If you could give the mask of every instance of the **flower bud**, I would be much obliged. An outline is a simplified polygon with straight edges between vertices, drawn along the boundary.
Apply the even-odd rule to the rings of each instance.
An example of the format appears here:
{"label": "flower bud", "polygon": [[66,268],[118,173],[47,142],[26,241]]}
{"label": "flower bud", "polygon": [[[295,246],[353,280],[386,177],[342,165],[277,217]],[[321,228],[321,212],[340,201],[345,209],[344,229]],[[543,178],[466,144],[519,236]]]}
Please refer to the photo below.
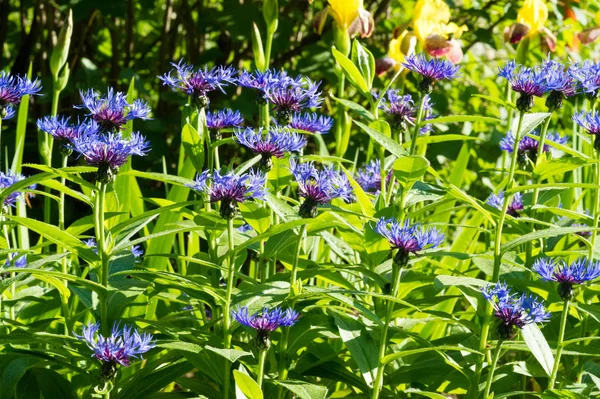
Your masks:
{"label": "flower bud", "polygon": [[50,60],[50,69],[55,81],[58,81],[59,73],[67,61],[71,40],[73,28],[73,23],[72,10],[70,10],[67,18],[62,27],[55,47],[52,52]]}
{"label": "flower bud", "polygon": [[263,16],[267,26],[267,30],[268,34],[272,35],[277,30],[279,9],[278,0],[264,0],[263,5]]}
{"label": "flower bud", "polygon": [[267,68],[263,46],[260,31],[256,23],[253,23],[252,34],[251,33],[252,48],[254,57],[254,61],[257,69],[260,71],[265,71]]}

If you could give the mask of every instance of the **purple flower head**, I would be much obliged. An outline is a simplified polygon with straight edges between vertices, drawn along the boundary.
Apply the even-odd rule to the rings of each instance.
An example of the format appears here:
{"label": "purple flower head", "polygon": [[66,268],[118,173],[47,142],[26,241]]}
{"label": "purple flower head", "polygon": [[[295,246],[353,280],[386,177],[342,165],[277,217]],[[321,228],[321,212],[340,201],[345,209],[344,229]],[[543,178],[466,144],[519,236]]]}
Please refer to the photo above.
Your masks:
{"label": "purple flower head", "polygon": [[260,128],[256,131],[250,127],[243,130],[240,129],[235,132],[236,140],[241,144],[262,156],[261,167],[268,169],[272,168],[271,157],[283,158],[286,153],[299,151],[306,146],[307,142],[306,137],[298,133],[292,132],[285,128],[271,128],[265,136],[264,129]]}
{"label": "purple flower head", "polygon": [[319,90],[320,83],[313,82],[309,79],[305,77],[300,81],[296,80],[292,84],[282,85],[275,85],[269,88],[265,92],[265,99],[273,105],[277,115],[277,119],[279,124],[284,126],[289,125],[292,120],[293,114],[301,111],[307,108],[314,108],[319,107],[322,102],[321,93]]}
{"label": "purple flower head", "polygon": [[42,87],[38,79],[32,81],[23,76],[14,75],[4,72],[0,72],[0,119],[10,119],[14,114],[14,107],[20,103],[23,96],[28,95],[34,95],[39,93]]}
{"label": "purple flower head", "polygon": [[171,87],[175,91],[179,91],[192,97],[194,105],[198,108],[204,108],[209,104],[208,93],[218,90],[224,93],[224,88],[230,84],[234,85],[237,80],[235,76],[236,70],[232,67],[217,66],[209,69],[208,66],[196,69],[191,65],[185,63],[182,58],[178,63],[170,63],[174,68],[166,74],[158,77],[163,83],[163,85]]}
{"label": "purple flower head", "polygon": [[422,80],[419,85],[419,91],[425,94],[431,93],[434,82],[446,79],[450,80],[458,77],[459,66],[452,63],[446,60],[434,58],[435,59],[428,60],[424,53],[419,54],[414,54],[407,56],[403,65],[403,66],[410,70],[419,74],[422,76]]}
{"label": "purple flower head", "polygon": [[[6,189],[19,182],[25,179],[26,177],[20,174],[11,172],[10,169],[6,174],[0,171],[0,190]],[[15,206],[16,202],[20,198],[22,193],[19,191],[14,191],[9,194],[4,200],[4,206]],[[30,190],[34,190],[38,186],[34,184],[24,188]],[[27,195],[33,196],[31,193]]]}
{"label": "purple flower head", "polygon": [[139,99],[130,104],[126,101],[126,94],[119,92],[115,92],[112,88],[108,88],[107,94],[103,96],[91,89],[86,92],[82,91],[80,93],[83,104],[74,107],[78,109],[87,109],[89,112],[89,116],[99,124],[101,128],[107,132],[116,132],[122,129],[126,123],[135,119],[149,119],[150,106],[144,101]]}
{"label": "purple flower head", "polygon": [[286,327],[293,326],[297,321],[300,314],[292,309],[283,310],[280,308],[275,308],[270,310],[267,308],[263,308],[262,311],[250,316],[248,308],[249,307],[245,306],[232,311],[232,317],[239,323],[257,330],[257,334],[256,343],[258,348],[264,350],[270,348],[270,334],[279,327]]}
{"label": "purple flower head", "polygon": [[71,141],[84,134],[95,134],[99,132],[99,125],[93,120],[87,120],[83,122],[71,123],[70,118],[71,117],[49,116],[37,120],[38,129],[47,133],[60,140]]}
{"label": "purple flower head", "polygon": [[497,332],[500,340],[512,339],[514,336],[515,328],[522,329],[525,325],[533,323],[540,323],[548,321],[551,316],[546,310],[542,301],[532,295],[523,294],[520,296],[513,294],[506,284],[502,285],[499,282],[495,285],[489,285],[481,289],[484,297],[493,305],[495,311],[494,315],[499,321]]}
{"label": "purple flower head", "polygon": [[586,259],[587,258],[580,258],[569,264],[561,260],[555,260],[548,258],[541,258],[536,260],[532,266],[533,270],[537,272],[543,280],[558,282],[560,285],[558,290],[559,294],[563,300],[570,300],[574,298],[573,284],[582,284],[600,277],[600,262]]}
{"label": "purple flower head", "polygon": [[596,150],[600,150],[600,113],[597,111],[592,111],[588,112],[582,111],[579,113],[575,113],[572,118],[576,123],[586,130],[588,134],[591,134],[595,136],[594,147]]}
{"label": "purple flower head", "polygon": [[27,254],[19,256],[18,257],[18,253],[9,253],[5,262],[5,267],[11,267],[11,263],[15,268],[25,268],[27,265]]}
{"label": "purple flower head", "polygon": [[435,228],[426,228],[417,224],[411,225],[408,220],[403,223],[395,219],[382,217],[376,224],[375,231],[387,239],[393,249],[397,249],[398,251],[394,258],[394,263],[402,268],[408,264],[410,254],[416,254],[420,251],[425,249],[438,247],[444,241],[444,234]]}
{"label": "purple flower head", "polygon": [[250,72],[243,70],[238,79],[238,83],[240,86],[257,90],[260,94],[259,98],[261,98],[264,103],[264,94],[273,88],[280,87],[287,87],[297,85],[301,85],[301,78],[294,79],[288,76],[285,71],[278,72],[274,70],[268,70],[264,72],[256,71]]}
{"label": "purple flower head", "polygon": [[134,246],[130,247],[131,254],[133,255],[135,259],[137,259],[141,258],[144,254],[143,248],[142,250],[139,245],[132,245]]}
{"label": "purple flower head", "polygon": [[[144,252],[140,247],[139,245],[135,245],[129,248],[129,250],[136,260],[142,256],[143,256]],[[86,246],[91,249],[97,254],[98,253],[98,249],[97,242],[95,238],[90,238],[88,239],[83,241]]]}
{"label": "purple flower head", "polygon": [[[529,159],[534,163],[536,162],[539,146],[539,141],[526,135],[520,141],[518,146],[519,160],[524,163],[527,163]],[[511,130],[500,142],[500,148],[505,151],[512,153],[514,149],[515,139],[514,135]],[[559,135],[558,133],[547,133],[546,140],[555,143],[564,144],[568,141],[568,137]],[[550,145],[544,143],[543,152],[547,152],[551,151]],[[535,131],[533,135],[539,136],[539,132]]]}
{"label": "purple flower head", "polygon": [[118,172],[119,168],[127,162],[129,156],[134,155],[145,156],[149,149],[149,144],[143,135],[133,132],[129,138],[125,139],[118,133],[99,134],[95,133],[85,134],[73,140],[73,149],[84,157],[88,164],[98,168],[96,175],[97,180],[106,184],[111,183]]}
{"label": "purple flower head", "polygon": [[[370,192],[377,193],[381,188],[381,164],[379,159],[370,161],[364,168],[359,169],[355,174],[355,179],[365,192]],[[389,182],[394,171],[390,170],[386,177],[386,182]]]}
{"label": "purple flower head", "polygon": [[244,123],[244,119],[239,111],[234,111],[230,109],[225,109],[212,112],[207,112],[206,117],[206,121],[208,129],[216,133],[223,129],[228,128],[240,127]]}
{"label": "purple flower head", "polygon": [[298,192],[300,197],[304,198],[304,201],[300,207],[299,212],[300,216],[307,218],[313,218],[317,216],[318,209],[318,205],[325,205],[335,198],[340,198],[347,202],[353,201],[353,189],[345,173],[336,171],[331,167],[324,167],[321,171],[315,167],[313,162],[301,163],[296,163],[295,159],[290,159],[290,170],[295,179],[298,184]]}
{"label": "purple flower head", "polygon": [[597,97],[600,86],[600,63],[594,63],[586,60],[582,65],[576,64],[570,66],[568,72],[571,77],[575,80],[584,93],[591,98]]}
{"label": "purple flower head", "polygon": [[244,233],[249,232],[253,230],[252,226],[248,223],[245,223],[237,229],[239,232]]}
{"label": "purple flower head", "polygon": [[[513,217],[519,217],[519,211],[522,211],[524,208],[522,201],[522,193],[515,193],[510,204],[507,209],[507,214]],[[493,207],[499,210],[503,209],[505,194],[502,190],[496,195],[492,193],[488,198],[486,202],[489,206]]]}
{"label": "purple flower head", "polygon": [[289,127],[294,129],[309,132],[316,134],[325,134],[329,132],[333,126],[333,119],[327,116],[321,115],[315,113],[309,114],[299,114],[294,114],[290,123]]}
{"label": "purple flower head", "polygon": [[551,92],[546,101],[546,106],[550,111],[554,111],[562,107],[563,99],[566,97],[570,97],[576,94],[577,87],[577,83],[572,74],[566,69],[564,65],[549,58],[542,64],[542,72],[545,76],[546,84],[546,91]]}
{"label": "purple flower head", "polygon": [[499,69],[499,75],[508,81],[512,89],[521,94],[516,104],[518,109],[525,112],[529,111],[533,106],[533,96],[540,97],[545,93],[550,90],[547,78],[547,73],[541,67],[529,68],[517,64],[512,61]]}
{"label": "purple flower head", "polygon": [[102,362],[102,376],[107,380],[112,379],[116,372],[117,365],[128,367],[134,358],[142,358],[142,355],[147,352],[155,346],[152,335],[147,333],[140,333],[131,326],[125,326],[121,328],[117,322],[113,326],[111,336],[105,338],[99,331],[99,323],[92,323],[87,326],[82,328],[82,336],[75,334],[78,339],[84,341],[90,349],[94,351],[93,357],[94,357]]}
{"label": "purple flower head", "polygon": [[251,171],[248,173],[240,175],[236,175],[232,172],[222,174],[215,170],[211,178],[209,171],[205,171],[196,177],[195,183],[189,186],[193,189],[201,192],[208,196],[210,202],[221,202],[220,212],[222,217],[226,219],[233,219],[237,213],[236,203],[254,199],[262,199],[266,193],[265,187],[266,181],[266,175],[257,171]]}
{"label": "purple flower head", "polygon": [[[415,125],[418,111],[418,107],[416,107],[411,95],[400,95],[399,90],[388,90],[386,93],[386,98],[383,98],[379,107],[392,116],[395,127],[399,128],[401,127],[406,130]],[[423,120],[430,119],[433,117],[432,112],[432,104],[430,96],[426,94],[423,105]],[[423,126],[420,130],[421,135],[432,130],[432,126],[428,124]]]}

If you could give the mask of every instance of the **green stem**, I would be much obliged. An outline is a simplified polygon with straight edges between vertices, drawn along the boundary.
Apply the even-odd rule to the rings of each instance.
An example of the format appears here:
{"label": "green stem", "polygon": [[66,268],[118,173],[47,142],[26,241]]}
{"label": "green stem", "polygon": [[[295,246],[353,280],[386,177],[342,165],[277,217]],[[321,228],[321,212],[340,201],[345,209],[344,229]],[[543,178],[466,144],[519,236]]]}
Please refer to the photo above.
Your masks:
{"label": "green stem", "polygon": [[[226,295],[223,312],[223,321],[224,343],[225,349],[230,349],[231,347],[232,337],[230,329],[231,307],[231,297],[234,284],[235,268],[234,237],[233,219],[231,217],[228,221],[227,231],[228,235],[228,271],[226,291]],[[227,363],[224,369],[224,399],[228,399],[229,397],[231,371],[230,369],[230,365]]]}
{"label": "green stem", "polygon": [[[597,227],[598,225],[599,212],[600,190],[600,173],[600,163],[595,165],[596,178],[595,182],[597,186],[594,190],[595,195],[593,199],[592,207],[593,227]],[[588,257],[590,260],[594,259],[594,255],[597,237],[597,231],[594,229],[591,236]],[[600,160],[600,149],[597,153],[598,160]]]}
{"label": "green stem", "polygon": [[2,150],[1,141],[2,133],[1,135],[2,129],[2,117],[0,117],[0,170],[1,168],[1,162]]}
{"label": "green stem", "polygon": [[300,231],[298,239],[295,250],[292,268],[290,282],[290,298],[295,297],[294,288],[297,283],[297,279],[298,265],[303,242],[307,231],[307,225],[305,224],[300,227]]}
{"label": "green stem", "polygon": [[[544,148],[546,138],[549,125],[551,121],[551,116],[546,119],[546,120],[542,128],[538,144],[538,149],[536,161],[536,167],[540,162],[541,158],[544,152],[543,148]],[[539,187],[536,187],[533,192],[532,202],[532,206],[536,205],[538,201],[539,197]],[[541,184],[541,180],[539,177],[536,182]]]}
{"label": "green stem", "polygon": [[554,364],[551,375],[549,380],[548,389],[554,389],[555,384],[558,372],[560,366],[560,362],[563,348],[563,344],[570,302],[569,300],[564,300],[563,308],[560,326],[557,344],[556,356]]}
{"label": "green stem", "polygon": [[[2,225],[2,231],[5,239],[8,252],[10,254],[11,245],[10,242],[11,242],[5,216],[2,213],[0,221]],[[12,283],[10,287],[11,298],[13,301],[16,293],[16,283]],[[14,305],[10,309],[9,316],[11,320],[15,320]],[[11,278],[14,277],[14,273],[11,273]]]}
{"label": "green stem", "polygon": [[[379,363],[377,371],[377,375],[373,385],[372,399],[378,399],[383,386],[384,373],[385,369],[385,365],[382,360],[385,356],[387,345],[388,332],[392,317],[395,301],[387,300],[386,316],[382,332],[379,349]],[[400,283],[402,268],[392,266],[393,281],[392,284],[392,297],[397,299]]]}
{"label": "green stem", "polygon": [[[106,253],[105,219],[104,211],[105,207],[106,185],[105,183],[98,182],[98,191],[96,195],[96,201],[94,211],[95,229],[98,253],[101,260],[101,268],[99,272],[101,283],[104,287],[108,287],[109,267],[109,254]],[[108,336],[109,329],[108,322],[108,296],[100,299],[101,328],[103,336]]]}
{"label": "green stem", "polygon": [[259,352],[258,372],[257,375],[257,382],[260,388],[262,388],[262,385],[264,377],[264,369],[265,365],[266,357],[268,350],[264,349],[266,350],[261,349]]}
{"label": "green stem", "polygon": [[[336,155],[340,157],[344,155],[341,153],[344,149],[342,145],[342,141],[344,133],[345,123],[345,110],[342,104],[338,104],[337,109],[337,122],[335,125],[335,133],[336,151]],[[338,78],[338,85],[336,93],[338,98],[343,98],[344,94],[345,86],[345,75],[340,69],[337,74]]]}
{"label": "green stem", "polygon": [[[52,157],[54,137],[48,134],[44,134],[44,150],[42,154],[42,160],[46,166],[52,166]],[[44,202],[44,222],[50,223],[52,215],[51,198],[45,195]],[[56,116],[57,114],[58,104],[61,91],[53,90],[52,99],[51,112],[51,116]],[[46,187],[45,191],[49,193],[50,189]]]}
{"label": "green stem", "polygon": [[270,117],[269,104],[268,102],[264,104],[259,104],[259,108],[260,124],[263,128],[268,129],[270,125]]}
{"label": "green stem", "polygon": [[265,49],[265,65],[266,69],[268,69],[270,65],[271,57],[272,45],[273,39],[275,32],[268,31],[267,33]]}
{"label": "green stem", "polygon": [[488,375],[484,394],[483,398],[485,399],[489,397],[493,378],[499,357],[501,352],[502,340],[498,340],[496,348],[494,352],[493,358]]}
{"label": "green stem", "polygon": [[421,93],[419,96],[419,105],[417,115],[417,119],[416,119],[412,137],[411,140],[411,144],[410,155],[415,155],[417,140],[419,136],[421,124],[423,116],[423,109],[426,98],[426,96]]}
{"label": "green stem", "polygon": [[[72,325],[70,319],[70,312],[68,304],[68,299],[61,296],[62,306],[62,310],[64,314],[65,322],[65,334],[70,336],[72,331]],[[64,191],[60,191],[59,196],[59,229],[64,231],[65,227],[65,195]],[[68,257],[66,256],[61,259],[61,272],[66,275],[68,274]],[[66,168],[68,163],[68,156],[62,154],[62,168]],[[66,180],[63,176],[61,179],[61,185],[66,186]],[[57,248],[57,252],[61,252],[65,249],[59,246]],[[69,286],[66,280],[64,282],[65,287]]]}

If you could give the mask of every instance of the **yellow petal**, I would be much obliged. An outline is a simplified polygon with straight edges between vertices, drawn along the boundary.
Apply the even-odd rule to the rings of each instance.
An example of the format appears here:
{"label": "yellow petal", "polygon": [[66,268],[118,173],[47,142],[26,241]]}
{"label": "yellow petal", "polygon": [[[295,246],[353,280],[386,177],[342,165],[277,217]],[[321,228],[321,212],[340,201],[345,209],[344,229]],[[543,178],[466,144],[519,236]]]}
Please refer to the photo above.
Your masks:
{"label": "yellow petal", "polygon": [[544,0],[526,0],[519,11],[517,17],[517,22],[529,26],[530,29],[528,35],[530,36],[536,34],[544,25],[548,18],[548,7]]}
{"label": "yellow petal", "polygon": [[404,62],[406,56],[413,54],[415,50],[416,44],[416,37],[411,33],[405,30],[398,37],[391,40],[389,44],[388,51],[388,56],[393,59],[399,63]]}
{"label": "yellow petal", "polygon": [[450,9],[446,3],[442,0],[419,0],[415,6],[413,20],[413,28],[418,39],[423,43],[429,35],[444,35],[444,30],[450,19]]}
{"label": "yellow petal", "polygon": [[344,29],[348,29],[352,23],[359,15],[359,10],[363,8],[363,0],[329,0],[329,6],[330,12],[336,23],[339,26]]}

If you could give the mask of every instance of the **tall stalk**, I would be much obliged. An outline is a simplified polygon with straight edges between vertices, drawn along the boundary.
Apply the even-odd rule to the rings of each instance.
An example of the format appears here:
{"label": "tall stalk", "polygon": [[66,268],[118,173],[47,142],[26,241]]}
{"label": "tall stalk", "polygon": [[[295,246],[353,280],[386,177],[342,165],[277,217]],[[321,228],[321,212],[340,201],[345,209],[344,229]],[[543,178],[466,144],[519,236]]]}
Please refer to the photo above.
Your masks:
{"label": "tall stalk", "polygon": [[423,112],[424,104],[426,99],[426,95],[420,92],[419,97],[419,103],[417,115],[417,119],[416,119],[412,137],[411,142],[410,155],[415,155],[417,140],[420,133],[420,129],[423,118]]}
{"label": "tall stalk", "polygon": [[548,389],[553,389],[555,384],[558,372],[560,366],[560,362],[564,345],[563,345],[566,326],[567,321],[570,302],[569,300],[565,300],[563,306],[561,321],[559,330],[559,334],[557,343],[556,356],[554,364],[551,375],[549,380]]}
{"label": "tall stalk", "polygon": [[[98,181],[97,188],[96,199],[94,209],[95,230],[98,254],[101,260],[101,268],[99,274],[101,283],[104,287],[108,287],[109,267],[109,255],[106,251],[105,222],[104,210],[105,208],[106,184]],[[105,337],[109,335],[108,316],[108,297],[105,295],[100,301],[100,309],[102,333]]]}
{"label": "tall stalk", "polygon": [[495,350],[490,368],[487,379],[483,398],[487,399],[490,395],[490,392],[494,374],[501,351],[501,347],[503,342],[502,340],[498,340],[497,345]]}
{"label": "tall stalk", "polygon": [[[538,145],[537,157],[535,163],[536,167],[539,163],[541,158],[544,153],[544,147],[548,129],[551,121],[551,115],[546,120],[544,124],[540,133]],[[539,187],[536,187],[533,192],[532,202],[532,206],[535,206],[537,204],[539,197]],[[539,177],[535,183],[541,183],[541,179]]]}
{"label": "tall stalk", "polygon": [[[232,337],[230,328],[231,310],[231,297],[234,284],[235,266],[234,239],[234,235],[233,218],[229,218],[227,228],[228,236],[228,272],[226,290],[226,295],[223,312],[223,323],[224,341],[225,349],[230,349],[231,347]],[[229,397],[230,383],[230,365],[226,361],[224,373],[224,394],[223,398],[228,399]]]}
{"label": "tall stalk", "polygon": [[264,370],[266,358],[268,351],[267,349],[259,349],[259,356],[258,367],[257,378],[257,382],[260,388],[262,388],[262,385],[264,377]]}

